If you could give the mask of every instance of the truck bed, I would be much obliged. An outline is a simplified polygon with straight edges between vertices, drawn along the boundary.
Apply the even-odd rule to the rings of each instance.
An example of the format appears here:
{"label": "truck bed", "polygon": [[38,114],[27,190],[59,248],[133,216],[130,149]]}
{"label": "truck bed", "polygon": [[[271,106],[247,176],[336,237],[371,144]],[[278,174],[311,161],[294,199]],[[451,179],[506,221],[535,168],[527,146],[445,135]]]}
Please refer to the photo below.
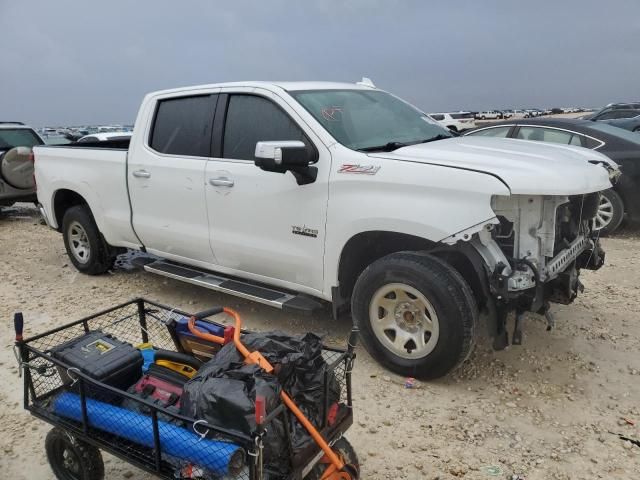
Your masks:
{"label": "truck bed", "polygon": [[113,245],[135,245],[139,244],[133,231],[130,220],[130,210],[127,186],[127,150],[122,141],[118,141],[120,146],[107,141],[95,146],[90,143],[73,144],[62,146],[40,146],[34,148],[36,185],[39,202],[43,205],[48,222],[54,228],[61,229],[62,220],[54,215],[55,202],[64,201],[65,190],[81,197],[90,207],[96,223],[108,242]]}

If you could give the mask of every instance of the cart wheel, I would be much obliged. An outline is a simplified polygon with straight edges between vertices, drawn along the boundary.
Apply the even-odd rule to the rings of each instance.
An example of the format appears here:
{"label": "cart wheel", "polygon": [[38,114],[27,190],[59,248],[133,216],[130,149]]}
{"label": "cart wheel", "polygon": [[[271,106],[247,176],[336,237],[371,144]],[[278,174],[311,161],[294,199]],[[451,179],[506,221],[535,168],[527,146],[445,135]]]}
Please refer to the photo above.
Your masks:
{"label": "cart wheel", "polygon": [[[350,475],[352,480],[355,480],[359,479],[359,462],[355,451],[352,446],[346,438],[342,437],[332,446],[333,450],[339,454],[347,465],[346,469]],[[305,478],[305,480],[320,480],[326,468],[326,464],[320,463],[316,464],[309,474]]]}
{"label": "cart wheel", "polygon": [[58,428],[53,428],[47,435],[45,441],[45,448],[48,460],[53,471],[57,479],[62,480],[104,480],[104,466],[100,450],[95,447],[77,439],[70,434]]}

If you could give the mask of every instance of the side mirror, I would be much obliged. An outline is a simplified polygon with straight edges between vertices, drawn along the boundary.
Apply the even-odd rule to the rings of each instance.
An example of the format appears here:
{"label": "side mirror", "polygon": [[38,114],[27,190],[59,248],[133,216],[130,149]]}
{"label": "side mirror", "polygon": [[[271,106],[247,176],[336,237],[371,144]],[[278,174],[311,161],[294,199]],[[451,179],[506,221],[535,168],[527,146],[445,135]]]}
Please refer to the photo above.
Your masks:
{"label": "side mirror", "polygon": [[256,143],[255,156],[258,160],[256,160],[256,165],[268,167],[271,163],[275,167],[291,167],[308,166],[312,161],[308,153],[306,146],[302,141],[295,140],[293,141],[260,141]]}
{"label": "side mirror", "polygon": [[317,161],[317,152],[308,148],[302,141],[295,140],[293,141],[260,141],[256,143],[255,156],[255,165],[265,171],[280,173],[283,174],[290,170],[296,179],[298,184],[302,185],[314,182],[317,176],[317,167],[310,166]]}

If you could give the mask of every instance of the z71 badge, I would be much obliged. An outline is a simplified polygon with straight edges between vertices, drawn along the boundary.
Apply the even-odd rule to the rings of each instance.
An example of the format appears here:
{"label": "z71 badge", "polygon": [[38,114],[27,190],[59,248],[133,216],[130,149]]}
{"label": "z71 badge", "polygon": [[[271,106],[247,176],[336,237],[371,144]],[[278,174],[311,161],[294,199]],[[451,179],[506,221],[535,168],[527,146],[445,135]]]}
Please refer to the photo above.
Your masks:
{"label": "z71 badge", "polygon": [[309,228],[305,225],[301,227],[299,226],[293,225],[292,228],[292,233],[298,235],[306,236],[314,238],[317,238],[318,234],[318,230]]}
{"label": "z71 badge", "polygon": [[338,173],[364,174],[367,175],[374,175],[380,170],[381,166],[370,165],[348,164],[344,164],[339,168]]}

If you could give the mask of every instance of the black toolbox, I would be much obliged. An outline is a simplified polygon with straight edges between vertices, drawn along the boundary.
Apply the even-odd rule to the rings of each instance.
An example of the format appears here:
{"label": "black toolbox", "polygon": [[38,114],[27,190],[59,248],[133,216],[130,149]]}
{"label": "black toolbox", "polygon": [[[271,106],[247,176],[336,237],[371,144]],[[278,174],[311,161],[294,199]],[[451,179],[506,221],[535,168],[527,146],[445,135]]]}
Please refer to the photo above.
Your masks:
{"label": "black toolbox", "polygon": [[[129,343],[122,342],[113,336],[105,333],[100,330],[95,330],[54,347],[51,351],[52,356],[70,367],[75,368],[94,379],[111,386],[125,390],[138,381],[142,374],[143,357],[140,351]],[[72,383],[74,378],[73,373],[71,369],[59,372],[65,383]]]}

